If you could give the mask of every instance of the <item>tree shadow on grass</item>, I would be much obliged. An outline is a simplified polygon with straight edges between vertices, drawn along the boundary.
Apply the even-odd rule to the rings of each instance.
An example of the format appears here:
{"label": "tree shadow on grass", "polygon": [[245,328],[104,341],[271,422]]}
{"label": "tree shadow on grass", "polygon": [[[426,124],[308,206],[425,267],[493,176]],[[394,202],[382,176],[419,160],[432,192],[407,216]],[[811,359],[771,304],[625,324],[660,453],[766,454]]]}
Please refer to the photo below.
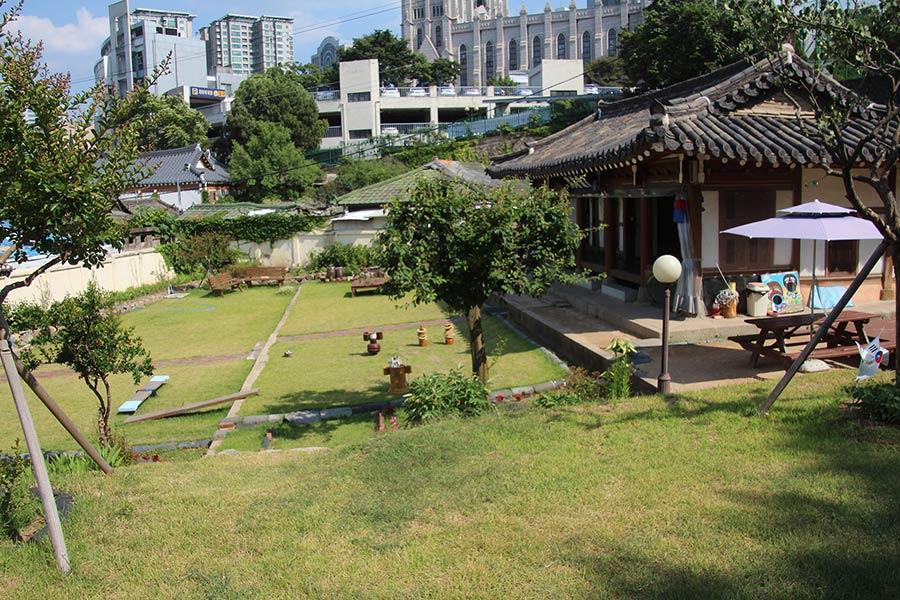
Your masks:
{"label": "tree shadow on grass", "polygon": [[327,444],[333,440],[335,432],[349,425],[365,423],[371,424],[374,432],[374,418],[372,413],[363,413],[348,418],[328,419],[309,424],[294,424],[287,422],[280,424],[273,428],[273,437],[277,446],[280,440],[295,442],[312,437],[322,437],[321,442]]}
{"label": "tree shadow on grass", "polygon": [[287,413],[303,410],[312,410],[338,406],[351,406],[395,400],[401,397],[388,393],[388,384],[386,380],[362,390],[350,390],[338,389],[314,391],[306,390],[285,394],[274,400],[268,402],[265,406],[267,414]]}

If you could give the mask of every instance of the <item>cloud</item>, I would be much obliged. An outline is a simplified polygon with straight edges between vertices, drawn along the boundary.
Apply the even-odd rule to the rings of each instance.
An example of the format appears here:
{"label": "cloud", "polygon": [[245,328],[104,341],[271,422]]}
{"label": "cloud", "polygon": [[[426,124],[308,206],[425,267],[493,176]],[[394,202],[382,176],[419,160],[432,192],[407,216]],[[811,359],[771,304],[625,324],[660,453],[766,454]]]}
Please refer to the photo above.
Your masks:
{"label": "cloud", "polygon": [[39,41],[43,42],[45,49],[51,53],[59,53],[80,54],[88,52],[99,54],[100,43],[109,35],[108,19],[104,17],[95,17],[88,9],[81,7],[75,12],[76,22],[57,26],[49,18],[27,15],[22,15],[13,23],[25,36],[35,42]]}

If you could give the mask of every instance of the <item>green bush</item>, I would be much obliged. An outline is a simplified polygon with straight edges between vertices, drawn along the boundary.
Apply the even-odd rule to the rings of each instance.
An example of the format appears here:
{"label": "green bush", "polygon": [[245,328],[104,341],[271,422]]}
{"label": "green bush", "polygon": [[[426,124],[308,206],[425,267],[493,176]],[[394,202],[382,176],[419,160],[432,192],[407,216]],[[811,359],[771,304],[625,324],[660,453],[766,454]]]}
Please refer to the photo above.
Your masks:
{"label": "green bush", "polygon": [[603,400],[605,396],[605,386],[602,377],[581,368],[576,367],[571,370],[567,376],[565,382],[566,389],[570,391],[580,398],[582,402],[595,402]]}
{"label": "green bush", "polygon": [[476,377],[465,375],[460,370],[454,370],[448,373],[440,373],[425,375],[410,382],[410,391],[405,400],[403,407],[410,421],[414,423],[424,423],[443,417],[452,415],[465,416],[473,416],[486,412],[491,406],[484,384]]}
{"label": "green bush", "polygon": [[330,267],[341,267],[345,270],[345,274],[354,274],[364,267],[377,266],[377,253],[369,246],[343,244],[344,243],[335,243],[319,251],[313,252],[307,265],[308,270],[314,272],[323,271]]}
{"label": "green bush", "polygon": [[22,456],[18,440],[11,450],[10,456],[0,458],[0,529],[5,537],[14,540],[19,540],[19,531],[33,519],[38,513],[37,501],[30,492],[31,479],[29,475],[28,459]]}
{"label": "green bush", "polygon": [[160,245],[159,250],[168,266],[178,274],[193,277],[202,277],[204,273],[216,272],[236,263],[246,256],[238,250],[230,247],[231,238],[221,233],[209,232],[204,232],[181,238],[174,242]]}
{"label": "green bush", "polygon": [[851,406],[855,407],[861,416],[873,420],[887,423],[900,424],[900,390],[892,383],[882,383],[850,386],[846,389],[853,399]]}

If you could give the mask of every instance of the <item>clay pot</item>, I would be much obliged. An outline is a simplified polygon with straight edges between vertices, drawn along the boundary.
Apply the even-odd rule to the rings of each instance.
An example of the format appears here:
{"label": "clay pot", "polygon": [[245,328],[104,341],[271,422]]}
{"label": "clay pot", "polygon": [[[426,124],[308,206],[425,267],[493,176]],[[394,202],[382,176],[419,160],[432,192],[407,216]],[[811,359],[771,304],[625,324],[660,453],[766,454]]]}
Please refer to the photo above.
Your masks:
{"label": "clay pot", "polygon": [[446,324],[444,327],[444,341],[446,345],[453,345],[454,343],[453,329],[451,324]]}
{"label": "clay pot", "polygon": [[420,326],[417,330],[417,334],[419,345],[420,347],[424,347],[428,345],[427,332],[426,328],[424,326]]}
{"label": "clay pot", "polygon": [[379,343],[376,341],[370,341],[367,346],[367,350],[370,355],[377,355],[380,351],[381,348]]}

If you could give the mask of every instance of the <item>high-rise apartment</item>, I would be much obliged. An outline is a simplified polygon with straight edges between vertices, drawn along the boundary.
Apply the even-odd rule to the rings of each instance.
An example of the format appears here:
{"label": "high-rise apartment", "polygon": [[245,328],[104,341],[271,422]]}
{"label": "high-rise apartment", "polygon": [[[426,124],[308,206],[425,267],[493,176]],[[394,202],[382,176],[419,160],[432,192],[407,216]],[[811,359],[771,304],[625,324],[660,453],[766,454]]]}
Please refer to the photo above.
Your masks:
{"label": "high-rise apartment", "polygon": [[235,75],[248,76],[253,73],[260,72],[277,65],[289,64],[293,62],[293,19],[284,17],[266,16],[257,17],[233,14],[228,14],[213,22],[201,31],[201,37],[205,39],[207,44],[207,66],[210,74],[229,70]]}

